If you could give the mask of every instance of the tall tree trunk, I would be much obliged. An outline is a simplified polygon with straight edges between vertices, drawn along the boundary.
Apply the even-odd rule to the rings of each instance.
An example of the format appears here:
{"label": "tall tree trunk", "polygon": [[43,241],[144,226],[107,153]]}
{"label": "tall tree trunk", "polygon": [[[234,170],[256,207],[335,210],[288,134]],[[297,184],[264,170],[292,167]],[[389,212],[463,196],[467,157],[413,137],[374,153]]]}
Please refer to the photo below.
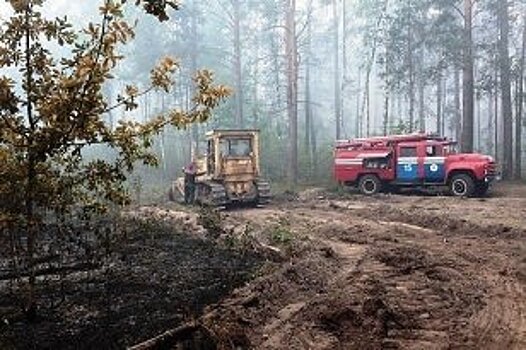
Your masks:
{"label": "tall tree trunk", "polygon": [[501,80],[501,104],[503,120],[503,179],[510,179],[513,174],[513,120],[511,94],[510,67],[509,49],[508,45],[509,27],[508,0],[499,1],[498,15],[500,32],[499,45],[499,56]]}
{"label": "tall tree trunk", "polygon": [[499,101],[498,78],[499,80],[498,71],[498,59],[495,59],[496,66],[494,72],[494,84],[495,82],[494,91],[494,146],[494,150],[495,160],[500,160],[499,139],[499,130],[500,126],[499,121]]}
{"label": "tall tree trunk", "polygon": [[388,51],[387,44],[385,47],[385,53],[384,72],[385,76],[384,81],[384,104],[383,127],[383,135],[385,136],[388,134],[389,122],[390,95],[389,72],[390,74],[389,68]]}
{"label": "tall tree trunk", "polygon": [[[365,136],[368,137],[370,136],[370,78],[372,67],[371,63],[366,69],[365,79],[364,94],[364,99],[362,105],[362,119],[365,114]],[[361,129],[363,129],[363,120],[362,122]]]}
{"label": "tall tree trunk", "polygon": [[487,115],[488,115],[487,120],[487,140],[486,145],[488,154],[493,154],[493,135],[492,131],[493,127],[493,120],[494,116],[493,111],[493,99],[494,89],[491,89],[490,93],[488,95],[487,103],[488,101],[487,110],[488,110]]}
{"label": "tall tree trunk", "polygon": [[340,91],[341,91],[340,95],[341,103],[340,101],[341,110],[341,114],[342,132],[346,137],[347,131],[345,124],[346,107],[346,100],[345,95],[346,89],[348,85],[348,66],[347,43],[347,0],[342,0],[342,74],[343,80],[341,84]]}
{"label": "tall tree trunk", "polygon": [[285,0],[286,5],[285,34],[285,45],[287,64],[287,111],[289,124],[288,129],[289,144],[288,151],[288,179],[291,184],[296,185],[298,180],[298,143],[297,112],[297,105],[298,65],[298,56],[297,47],[295,14],[296,8],[296,0]]}
{"label": "tall tree trunk", "polygon": [[419,130],[420,132],[424,132],[426,131],[425,110],[425,83],[422,74],[420,75],[418,87],[419,89],[419,120],[418,118]]}
{"label": "tall tree trunk", "polygon": [[426,132],[426,127],[425,94],[425,89],[426,85],[425,80],[425,69],[424,65],[425,55],[425,44],[420,50],[420,54],[418,58],[419,74],[418,80],[419,80],[418,84],[419,94],[419,120],[418,118],[419,130],[421,132]]}
{"label": "tall tree trunk", "polygon": [[[259,87],[260,81],[259,82],[260,75],[259,77],[260,71],[260,62],[258,59],[254,64],[254,71],[253,73],[254,85],[252,107],[253,120],[253,124],[256,128],[260,128],[259,111],[260,108],[259,103]],[[255,51],[255,57],[259,57],[260,51],[260,46],[259,39],[255,38],[256,41],[254,49]]]}
{"label": "tall tree trunk", "polygon": [[355,136],[357,137],[361,137],[362,135],[362,115],[360,111],[363,109],[360,107],[361,85],[361,70],[362,69],[358,68],[357,88],[356,95],[356,107],[355,132]]}
{"label": "tall tree trunk", "polygon": [[523,17],[524,26],[522,40],[522,49],[520,63],[520,71],[518,79],[517,106],[516,120],[515,131],[515,179],[522,179],[522,133],[523,121],[524,99],[524,89],[525,79],[524,74],[526,59],[526,14]]}
{"label": "tall tree trunk", "polygon": [[312,171],[314,176],[316,177],[318,173],[318,165],[317,136],[315,120],[314,115],[313,113],[310,129],[312,149],[312,154],[313,166]]}
{"label": "tall tree trunk", "polygon": [[474,62],[473,53],[472,30],[472,18],[473,20],[472,10],[473,0],[464,0],[464,31],[463,54],[463,108],[461,148],[463,152],[469,153],[473,152],[474,112]]}
{"label": "tall tree trunk", "polygon": [[383,5],[382,11],[379,15],[374,29],[374,34],[371,46],[371,52],[367,62],[365,78],[364,95],[364,103],[362,106],[362,110],[365,109],[366,129],[366,136],[370,136],[371,127],[370,104],[370,81],[372,70],[375,60],[378,41],[378,34],[381,23],[385,15],[388,5],[388,0],[384,0]]}
{"label": "tall tree trunk", "polygon": [[273,101],[273,106],[272,117],[276,119],[276,124],[278,124],[280,120],[280,116],[283,104],[281,84],[282,84],[281,70],[278,39],[276,35],[272,35],[271,40],[272,65],[274,69],[273,70],[273,83],[275,90],[274,94],[275,98],[275,101]]}
{"label": "tall tree trunk", "polygon": [[[312,133],[313,129],[312,125],[313,121],[312,119],[311,92],[311,72],[310,62],[311,50],[311,44],[312,28],[311,19],[310,16],[307,23],[306,42],[305,67],[305,146],[307,155],[308,163],[308,167],[311,172],[311,178],[313,174],[313,166],[312,139]],[[313,10],[312,9],[312,1],[309,2],[309,11]]]}
{"label": "tall tree trunk", "polygon": [[[191,22],[191,35],[194,44],[191,47],[190,59],[191,67],[191,71],[190,75],[197,70],[198,60],[198,54],[199,50],[198,43],[199,43],[198,36],[198,15],[199,11],[198,4],[197,0],[193,0],[192,3],[193,8]],[[191,153],[191,157],[196,156],[199,152],[199,128],[197,123],[192,123],[191,132],[192,144]],[[190,86],[192,82],[188,81],[188,86]],[[187,98],[188,105],[191,99]],[[189,93],[187,90],[187,97]]]}
{"label": "tall tree trunk", "polygon": [[313,165],[312,158],[312,145],[311,141],[312,137],[312,108],[311,103],[310,80],[310,69],[308,65],[308,58],[306,61],[305,84],[305,147],[307,155],[309,169],[311,169]]}
{"label": "tall tree trunk", "polygon": [[443,126],[442,113],[442,94],[443,96],[442,87],[442,75],[441,71],[438,72],[437,83],[437,98],[436,96],[437,104],[436,118],[437,124],[437,134],[440,135],[444,134]]}
{"label": "tall tree trunk", "polygon": [[454,117],[455,139],[459,142],[461,142],[462,132],[462,118],[461,105],[461,101],[460,94],[461,96],[460,83],[460,70],[455,67],[454,70],[454,88],[455,94],[454,98],[455,112]]}
{"label": "tall tree trunk", "polygon": [[311,63],[310,59],[312,54],[312,22],[313,0],[308,1],[308,8],[309,16],[307,24],[307,38],[306,71],[306,76],[305,80],[306,90],[306,119],[309,123],[306,127],[306,131],[308,143],[307,148],[309,156],[309,166],[311,179],[315,179],[317,177],[318,169],[316,130],[316,124],[315,126],[311,94],[311,69],[310,65]]}
{"label": "tall tree trunk", "polygon": [[407,31],[408,38],[407,43],[407,62],[409,78],[409,89],[408,93],[409,103],[409,132],[413,133],[414,129],[414,120],[415,98],[415,92],[414,61],[413,56],[412,29],[410,24]]}
{"label": "tall tree trunk", "polygon": [[477,96],[476,99],[476,136],[474,144],[477,146],[475,148],[477,152],[481,152],[481,121],[482,117],[481,108],[481,100],[480,96]]}
{"label": "tall tree trunk", "polygon": [[404,111],[403,112],[404,97],[402,94],[398,93],[397,92],[397,97],[396,102],[397,100],[397,104],[396,108],[397,112],[396,120],[393,120],[393,122],[397,122],[398,121],[402,118]]}
{"label": "tall tree trunk", "polygon": [[241,128],[244,126],[244,113],[243,108],[244,98],[242,80],[243,82],[242,71],[242,55],[241,46],[240,11],[240,4],[239,0],[232,0],[233,12],[234,52],[233,68],[234,72],[236,89],[235,94],[235,117],[237,126]]}
{"label": "tall tree trunk", "polygon": [[334,41],[334,109],[335,113],[336,133],[336,138],[337,140],[341,139],[341,125],[342,127],[341,118],[341,87],[340,78],[341,74],[339,60],[339,24],[338,1],[336,0],[332,0],[333,14],[333,19]]}

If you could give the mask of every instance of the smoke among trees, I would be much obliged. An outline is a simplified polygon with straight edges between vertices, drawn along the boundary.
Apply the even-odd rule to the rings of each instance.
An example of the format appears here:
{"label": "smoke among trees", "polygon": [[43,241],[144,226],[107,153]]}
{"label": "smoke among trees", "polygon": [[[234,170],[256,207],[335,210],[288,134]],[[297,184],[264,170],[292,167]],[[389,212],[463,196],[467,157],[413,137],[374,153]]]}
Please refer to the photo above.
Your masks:
{"label": "smoke among trees", "polygon": [[[209,122],[182,133],[168,130],[156,140],[157,151],[161,156],[161,171],[145,170],[140,177],[142,182],[152,181],[151,177],[167,182],[190,155],[190,146],[206,130],[219,127],[254,127],[263,130],[264,169],[270,178],[292,182],[328,179],[328,166],[331,146],[335,139],[421,131],[441,134],[458,140],[464,152],[477,151],[493,155],[502,165],[504,178],[520,178],[521,172],[524,89],[524,66],[525,1],[468,0],[464,1],[367,0],[243,1],[219,0],[207,2],[188,0],[169,21],[168,26],[158,26],[153,19],[140,19],[136,39],[116,81],[107,90],[116,90],[128,80],[144,75],[142,68],[151,63],[156,55],[168,53],[181,57],[184,64],[174,93],[162,98],[154,93],[143,96],[142,111],[135,116],[144,121],[156,112],[173,105],[184,106],[190,100],[191,72],[200,67],[212,67],[219,80],[231,86],[235,94],[220,107]],[[135,10],[127,14],[133,18]]]}

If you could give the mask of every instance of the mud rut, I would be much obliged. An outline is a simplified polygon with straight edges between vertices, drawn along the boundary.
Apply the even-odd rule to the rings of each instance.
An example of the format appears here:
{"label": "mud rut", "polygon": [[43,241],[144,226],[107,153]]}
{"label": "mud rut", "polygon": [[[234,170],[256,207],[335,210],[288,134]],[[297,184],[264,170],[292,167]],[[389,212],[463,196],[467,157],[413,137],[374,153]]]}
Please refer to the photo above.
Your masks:
{"label": "mud rut", "polygon": [[227,220],[250,224],[257,232],[276,222],[286,222],[295,237],[288,248],[291,258],[284,266],[234,292],[231,297],[209,311],[201,322],[217,342],[219,348],[298,349],[372,349],[386,348],[415,349],[526,349],[526,218],[526,201],[521,199],[458,200],[447,198],[417,198],[396,196],[377,199],[357,198],[350,200],[319,199],[288,203],[264,209],[232,212]]}

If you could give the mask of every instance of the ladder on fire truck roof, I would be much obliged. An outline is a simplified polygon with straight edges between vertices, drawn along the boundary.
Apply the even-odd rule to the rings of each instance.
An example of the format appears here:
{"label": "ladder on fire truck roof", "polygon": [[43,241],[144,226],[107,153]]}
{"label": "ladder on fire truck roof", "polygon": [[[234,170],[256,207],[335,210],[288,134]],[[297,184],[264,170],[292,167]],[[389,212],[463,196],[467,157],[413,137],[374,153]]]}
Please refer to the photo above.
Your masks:
{"label": "ladder on fire truck roof", "polygon": [[435,134],[416,133],[418,134],[396,135],[388,136],[384,136],[365,138],[361,138],[349,140],[336,140],[336,147],[344,147],[366,145],[371,145],[371,146],[383,144],[386,145],[391,143],[408,142],[415,142],[428,140],[445,141],[448,139]]}

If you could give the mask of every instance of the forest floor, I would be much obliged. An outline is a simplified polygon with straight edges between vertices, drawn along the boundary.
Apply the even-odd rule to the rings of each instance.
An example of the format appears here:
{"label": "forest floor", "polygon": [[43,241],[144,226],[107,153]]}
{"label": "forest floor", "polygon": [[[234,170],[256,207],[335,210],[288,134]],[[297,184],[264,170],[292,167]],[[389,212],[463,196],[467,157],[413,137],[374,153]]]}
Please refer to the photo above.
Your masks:
{"label": "forest floor", "polygon": [[[119,261],[112,268],[112,283],[102,282],[92,273],[88,283],[75,284],[73,280],[67,283],[68,297],[54,308],[50,308],[37,326],[14,316],[5,317],[0,328],[0,345],[11,344],[9,348],[119,348],[139,343],[165,331],[185,325],[143,348],[206,349],[388,349],[526,349],[526,185],[508,185],[497,187],[489,198],[471,199],[417,195],[383,195],[368,197],[350,193],[337,193],[315,188],[298,193],[279,194],[266,208],[240,208],[219,213],[184,208],[174,204],[163,204],[133,209],[129,215],[154,221],[164,228],[153,236],[146,226],[122,243]],[[6,287],[0,290],[0,313],[8,310],[13,298]],[[40,336],[41,342],[28,342]]]}
{"label": "forest floor", "polygon": [[221,348],[296,349],[526,349],[526,187],[518,185],[496,188],[492,197],[481,199],[460,199],[436,196],[384,195],[372,198],[346,194],[338,195],[315,189],[301,193],[297,197],[285,198],[266,208],[234,211],[226,214],[226,222],[248,227],[237,232],[247,232],[265,247],[272,246],[285,256],[284,262],[271,271],[232,293],[226,300],[208,309],[201,320],[203,327]]}

